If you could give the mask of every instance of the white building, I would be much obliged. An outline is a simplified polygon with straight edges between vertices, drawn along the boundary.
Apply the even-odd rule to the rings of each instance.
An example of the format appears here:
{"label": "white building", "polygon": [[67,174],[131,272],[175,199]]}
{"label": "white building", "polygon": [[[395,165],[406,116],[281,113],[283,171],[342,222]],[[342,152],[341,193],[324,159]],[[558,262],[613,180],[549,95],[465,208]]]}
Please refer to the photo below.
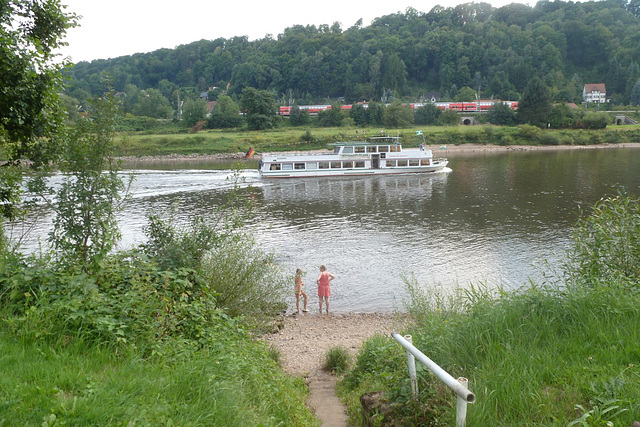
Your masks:
{"label": "white building", "polygon": [[592,102],[595,103],[606,103],[606,89],[604,83],[596,83],[594,84],[585,84],[583,90],[583,102],[588,103]]}

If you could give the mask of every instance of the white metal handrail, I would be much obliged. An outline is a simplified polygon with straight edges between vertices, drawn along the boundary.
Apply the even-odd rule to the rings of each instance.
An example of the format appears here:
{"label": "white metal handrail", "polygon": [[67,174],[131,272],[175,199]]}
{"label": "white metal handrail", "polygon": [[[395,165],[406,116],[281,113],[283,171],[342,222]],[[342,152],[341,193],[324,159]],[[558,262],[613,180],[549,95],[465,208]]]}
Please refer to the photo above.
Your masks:
{"label": "white metal handrail", "polygon": [[417,379],[415,364],[415,358],[425,365],[431,372],[451,389],[455,392],[457,396],[456,427],[464,427],[466,423],[466,407],[467,403],[475,403],[475,394],[468,390],[467,386],[468,382],[467,378],[462,378],[455,379],[438,365],[430,359],[412,344],[410,335],[403,337],[394,331],[390,334],[407,351],[407,359],[413,397],[415,398],[418,394]]}

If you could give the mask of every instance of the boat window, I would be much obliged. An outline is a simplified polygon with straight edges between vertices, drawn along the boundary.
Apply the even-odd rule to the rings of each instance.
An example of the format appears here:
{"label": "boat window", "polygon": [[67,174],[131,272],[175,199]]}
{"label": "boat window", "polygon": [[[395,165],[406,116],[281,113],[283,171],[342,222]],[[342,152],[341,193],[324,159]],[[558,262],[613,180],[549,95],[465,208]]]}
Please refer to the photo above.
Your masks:
{"label": "boat window", "polygon": [[282,164],[282,170],[293,170],[293,164],[289,163],[286,163]]}
{"label": "boat window", "polygon": [[409,166],[419,166],[419,160],[417,159],[413,159],[409,160]]}
{"label": "boat window", "polygon": [[341,168],[342,166],[341,162],[339,161],[333,161],[335,162],[331,162],[331,167],[332,169]]}
{"label": "boat window", "polygon": [[351,161],[343,161],[342,163],[342,167],[345,168],[353,168],[353,162]]}
{"label": "boat window", "polygon": [[318,165],[319,169],[329,169],[329,162],[319,162]]}
{"label": "boat window", "polygon": [[397,162],[394,160],[387,160],[386,162],[386,166],[389,167],[395,167],[397,166]]}
{"label": "boat window", "polygon": [[379,146],[378,148],[378,152],[386,152],[384,153],[389,152],[389,146]]}
{"label": "boat window", "polygon": [[354,147],[355,149],[355,153],[364,153],[365,151],[365,147],[363,146],[358,146]]}
{"label": "boat window", "polygon": [[407,160],[398,160],[398,167],[406,167],[407,165]]}
{"label": "boat window", "polygon": [[305,168],[305,164],[303,163],[295,163],[294,166],[295,169],[298,170],[304,170]]}
{"label": "boat window", "polygon": [[421,165],[424,166],[429,166],[430,164],[429,160],[427,159],[422,159],[421,161]]}
{"label": "boat window", "polygon": [[390,146],[390,150],[391,152],[395,152],[399,151],[397,146]]}
{"label": "boat window", "polygon": [[341,147],[337,146],[333,148],[335,149],[334,150],[333,154],[339,154],[340,150]]}
{"label": "boat window", "polygon": [[270,170],[281,170],[281,164],[277,163],[274,163],[270,165]]}
{"label": "boat window", "polygon": [[310,162],[306,163],[306,168],[307,170],[318,169],[318,162]]}
{"label": "boat window", "polygon": [[343,150],[343,154],[350,154],[354,152],[354,147],[352,146],[345,146]]}
{"label": "boat window", "polygon": [[363,161],[356,161],[355,164],[355,168],[364,168],[365,166],[365,162]]}
{"label": "boat window", "polygon": [[378,147],[374,146],[367,146],[366,149],[367,153],[374,153],[376,152],[376,148]]}

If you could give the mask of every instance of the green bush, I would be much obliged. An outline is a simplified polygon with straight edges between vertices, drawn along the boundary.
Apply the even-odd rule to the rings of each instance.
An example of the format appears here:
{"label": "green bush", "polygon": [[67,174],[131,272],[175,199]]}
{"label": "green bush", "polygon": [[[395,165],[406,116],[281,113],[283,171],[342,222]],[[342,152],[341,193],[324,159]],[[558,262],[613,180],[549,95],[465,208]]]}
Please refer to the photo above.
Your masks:
{"label": "green bush", "polygon": [[587,215],[582,214],[573,232],[573,244],[569,252],[565,266],[566,272],[576,280],[588,282],[619,279],[626,283],[632,284],[640,282],[640,201],[623,193],[613,197],[602,198]]}
{"label": "green bush", "polygon": [[350,365],[351,361],[351,356],[348,351],[343,347],[337,346],[339,347],[333,347],[329,349],[325,356],[325,360],[324,367],[327,370],[339,375],[347,371]]}

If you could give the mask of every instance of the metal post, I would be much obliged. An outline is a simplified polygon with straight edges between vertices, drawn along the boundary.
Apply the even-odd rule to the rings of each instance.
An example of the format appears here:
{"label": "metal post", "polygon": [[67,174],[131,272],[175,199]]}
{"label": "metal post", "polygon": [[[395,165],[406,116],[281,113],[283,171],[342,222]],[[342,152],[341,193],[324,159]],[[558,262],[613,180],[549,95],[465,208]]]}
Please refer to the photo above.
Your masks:
{"label": "metal post", "polygon": [[[467,400],[458,395],[457,397],[456,414],[456,427],[465,427],[466,423],[467,405]],[[457,380],[463,387],[467,388],[468,384],[468,379],[460,376]]]}
{"label": "metal post", "polygon": [[[408,367],[410,379],[411,384],[412,398],[417,398],[418,394],[417,371],[416,373],[415,357],[408,351],[406,350]],[[412,343],[412,335],[405,335],[405,339],[410,343]]]}
{"label": "metal post", "polygon": [[466,400],[469,403],[475,403],[475,395],[439,366],[401,336],[394,331],[391,333],[394,339],[402,345],[407,351],[412,353],[416,359],[422,363],[437,377],[443,382],[459,396]]}

